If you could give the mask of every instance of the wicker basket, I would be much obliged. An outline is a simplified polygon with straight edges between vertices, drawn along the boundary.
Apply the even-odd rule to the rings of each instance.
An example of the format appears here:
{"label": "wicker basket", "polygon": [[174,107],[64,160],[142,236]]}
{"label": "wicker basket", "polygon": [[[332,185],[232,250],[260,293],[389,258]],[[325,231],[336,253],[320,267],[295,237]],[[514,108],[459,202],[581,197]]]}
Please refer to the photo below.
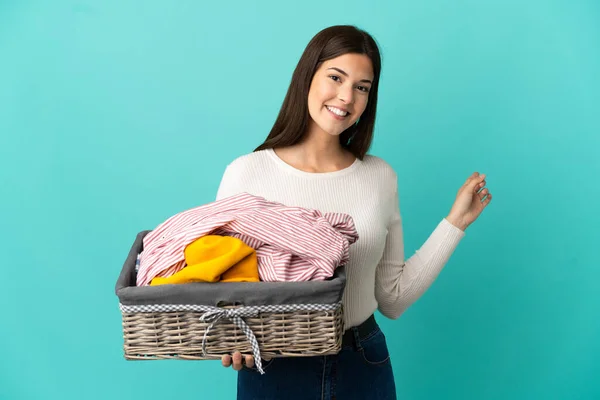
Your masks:
{"label": "wicker basket", "polygon": [[201,283],[136,287],[135,282],[135,265],[137,254],[143,250],[143,237],[150,231],[144,231],[138,234],[121,272],[116,288],[122,314],[125,359],[132,360],[171,359],[198,360],[219,358],[225,354],[231,354],[235,351],[261,358],[310,356],[335,354],[340,351],[343,332],[343,312],[341,298],[345,282],[344,267],[338,268],[334,277],[326,281],[305,282]]}

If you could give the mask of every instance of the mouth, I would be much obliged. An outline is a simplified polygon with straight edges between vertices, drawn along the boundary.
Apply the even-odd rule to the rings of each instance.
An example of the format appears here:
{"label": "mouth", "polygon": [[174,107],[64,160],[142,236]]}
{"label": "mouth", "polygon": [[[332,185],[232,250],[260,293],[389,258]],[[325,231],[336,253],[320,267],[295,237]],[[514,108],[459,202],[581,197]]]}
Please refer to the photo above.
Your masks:
{"label": "mouth", "polygon": [[332,116],[338,120],[343,120],[349,116],[350,114],[349,112],[335,107],[330,106],[326,106],[326,108]]}

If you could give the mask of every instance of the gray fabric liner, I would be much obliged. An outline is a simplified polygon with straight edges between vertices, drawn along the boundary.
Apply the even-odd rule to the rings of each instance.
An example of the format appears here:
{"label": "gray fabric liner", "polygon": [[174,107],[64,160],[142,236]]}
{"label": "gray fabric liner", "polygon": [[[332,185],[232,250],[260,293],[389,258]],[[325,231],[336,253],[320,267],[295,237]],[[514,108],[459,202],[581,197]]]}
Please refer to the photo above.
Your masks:
{"label": "gray fabric liner", "polygon": [[151,231],[147,230],[138,233],[126,259],[116,284],[115,291],[122,305],[187,304],[221,306],[228,304],[237,304],[249,306],[288,304],[329,304],[341,302],[346,280],[345,266],[338,267],[333,277],[326,280],[302,282],[224,282],[206,283],[202,282],[183,284],[170,284],[154,286],[136,286],[136,274],[135,267],[137,255],[143,250],[143,237]]}

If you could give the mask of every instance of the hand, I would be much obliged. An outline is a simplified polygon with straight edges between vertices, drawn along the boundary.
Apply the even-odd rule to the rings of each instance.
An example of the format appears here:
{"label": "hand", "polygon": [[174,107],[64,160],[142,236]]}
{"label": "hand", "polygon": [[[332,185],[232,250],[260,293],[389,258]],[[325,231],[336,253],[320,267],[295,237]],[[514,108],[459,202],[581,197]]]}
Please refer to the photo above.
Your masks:
{"label": "hand", "polygon": [[[243,366],[242,361],[242,355],[239,351],[235,351],[233,356],[227,355],[222,356],[222,365],[227,368],[227,367],[231,366],[231,362],[233,358],[233,369],[237,371],[241,370]],[[245,363],[247,367],[252,368],[254,365],[254,359],[252,355],[247,355],[249,356],[245,356]]]}
{"label": "hand", "polygon": [[463,231],[472,223],[477,219],[485,207],[490,203],[492,196],[488,189],[484,188],[486,184],[486,175],[475,172],[470,176],[459,190],[454,203],[449,214],[446,218],[449,222],[456,226]]}

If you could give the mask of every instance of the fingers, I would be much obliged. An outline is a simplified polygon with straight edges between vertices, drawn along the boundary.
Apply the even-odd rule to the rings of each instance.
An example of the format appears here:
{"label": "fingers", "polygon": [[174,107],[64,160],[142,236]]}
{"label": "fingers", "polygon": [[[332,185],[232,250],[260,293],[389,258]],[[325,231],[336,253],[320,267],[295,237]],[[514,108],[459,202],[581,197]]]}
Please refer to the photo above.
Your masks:
{"label": "fingers", "polygon": [[466,180],[463,186],[467,186],[473,183],[481,176],[479,173],[480,172],[475,172],[469,176]]}
{"label": "fingers", "polygon": [[229,355],[223,355],[221,360],[222,362],[223,367],[229,367],[231,364],[231,356]]}
{"label": "fingers", "polygon": [[492,198],[492,194],[490,194],[492,193],[488,194],[487,198],[482,202],[482,204],[484,207],[488,205],[490,202]]}
{"label": "fingers", "polygon": [[237,371],[240,371],[242,368],[242,355],[239,351],[235,351],[233,355],[233,369]]}
{"label": "fingers", "polygon": [[485,178],[486,178],[486,174],[480,174],[477,172],[475,172],[468,178],[463,186],[474,192],[478,191],[479,190],[484,187],[486,183]]}
{"label": "fingers", "polygon": [[481,174],[478,172],[474,172],[466,181],[463,185],[459,190],[458,196],[466,192],[477,195],[480,201],[482,206],[485,207],[489,204],[492,198],[492,194],[488,191],[490,190],[486,187],[486,174]]}
{"label": "fingers", "polygon": [[479,198],[481,201],[483,206],[485,207],[491,201],[492,195],[487,188],[485,188],[478,193]]}
{"label": "fingers", "polygon": [[[243,359],[242,355],[238,350],[232,355],[234,356],[228,355],[223,355],[221,359],[223,367],[229,367],[233,365],[233,369],[237,371],[241,370],[243,366]],[[254,360],[253,356],[246,356],[245,358],[246,362],[245,362],[248,367],[251,368],[254,366]]]}
{"label": "fingers", "polygon": [[486,195],[489,194],[489,189],[487,188],[484,189],[478,192],[478,195],[481,200],[483,200]]}

